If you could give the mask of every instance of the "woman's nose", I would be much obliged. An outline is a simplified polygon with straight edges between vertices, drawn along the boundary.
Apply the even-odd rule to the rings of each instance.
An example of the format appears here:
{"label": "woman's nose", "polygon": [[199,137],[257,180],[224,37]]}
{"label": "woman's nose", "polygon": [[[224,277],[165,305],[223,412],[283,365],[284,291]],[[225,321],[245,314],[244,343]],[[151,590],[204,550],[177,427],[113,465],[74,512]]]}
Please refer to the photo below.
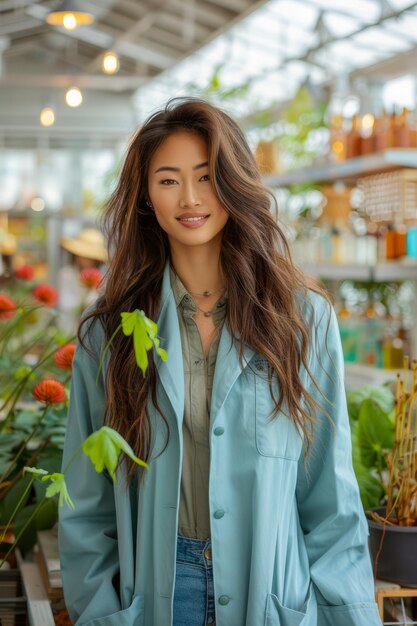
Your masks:
{"label": "woman's nose", "polygon": [[182,186],[182,194],[180,200],[180,207],[183,208],[188,207],[199,206],[201,203],[198,192],[195,186],[196,185],[190,184],[192,183]]}

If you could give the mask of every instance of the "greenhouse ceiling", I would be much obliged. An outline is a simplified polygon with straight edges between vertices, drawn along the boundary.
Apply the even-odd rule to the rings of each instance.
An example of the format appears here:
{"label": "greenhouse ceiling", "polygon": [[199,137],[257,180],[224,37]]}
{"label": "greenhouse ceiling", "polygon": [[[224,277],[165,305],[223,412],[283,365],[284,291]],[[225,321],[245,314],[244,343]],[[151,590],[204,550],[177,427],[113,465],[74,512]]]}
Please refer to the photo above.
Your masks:
{"label": "greenhouse ceiling", "polygon": [[[86,0],[78,2],[95,16],[95,23],[69,32],[45,23],[48,12],[58,4],[58,0],[0,0],[0,145],[22,147],[29,144],[62,145],[96,142],[110,146],[125,140],[141,121],[170,97],[177,95],[202,95],[225,106],[236,116],[251,118],[257,111],[278,110],[293,97],[299,86],[307,80],[313,85],[330,85],[342,76],[373,75],[383,80],[406,73],[415,75],[417,56],[417,3],[405,0]],[[103,54],[110,47],[120,56],[120,69],[115,75],[104,75],[100,68]],[[76,85],[83,91],[83,105],[72,111],[65,103],[65,90]],[[46,106],[55,107],[56,119],[53,128],[40,128],[39,111]]]}
{"label": "greenhouse ceiling", "polygon": [[[417,56],[417,3],[408,0],[297,0],[270,0],[226,32],[168,71],[155,78],[137,91],[136,102],[144,116],[152,104],[157,106],[171,96],[193,93],[206,95],[217,101],[227,101],[235,113],[244,116],[289,100],[295,93],[300,84],[308,80],[313,84],[328,83],[345,74],[364,73],[364,68],[375,66],[379,71],[386,70],[392,75],[415,71]],[[385,68],[383,61],[395,57],[398,61],[395,67]]]}

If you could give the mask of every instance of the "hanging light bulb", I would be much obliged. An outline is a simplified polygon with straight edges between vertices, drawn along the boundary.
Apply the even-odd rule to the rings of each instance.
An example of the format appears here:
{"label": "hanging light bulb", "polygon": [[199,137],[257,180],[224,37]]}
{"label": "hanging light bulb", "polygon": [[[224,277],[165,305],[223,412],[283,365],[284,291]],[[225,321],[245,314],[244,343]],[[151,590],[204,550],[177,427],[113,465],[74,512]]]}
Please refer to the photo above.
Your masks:
{"label": "hanging light bulb", "polygon": [[55,122],[55,114],[54,110],[50,107],[45,107],[41,110],[40,115],[40,121],[41,125],[45,127],[49,127],[53,125]]}
{"label": "hanging light bulb", "polygon": [[76,87],[71,87],[66,93],[65,98],[67,105],[74,108],[79,107],[83,100],[83,97],[81,91]]}
{"label": "hanging light bulb", "polygon": [[74,30],[77,26],[77,20],[74,14],[72,13],[65,13],[62,19],[63,27],[67,30]]}
{"label": "hanging light bulb", "polygon": [[92,24],[94,20],[94,16],[80,7],[75,0],[65,0],[58,5],[57,9],[51,11],[47,14],[46,19],[47,23],[51,25],[64,27],[67,30],[73,30],[79,26]]}
{"label": "hanging light bulb", "polygon": [[114,51],[108,50],[104,55],[102,61],[102,71],[107,74],[114,74],[118,72],[120,65],[119,60],[119,56]]}

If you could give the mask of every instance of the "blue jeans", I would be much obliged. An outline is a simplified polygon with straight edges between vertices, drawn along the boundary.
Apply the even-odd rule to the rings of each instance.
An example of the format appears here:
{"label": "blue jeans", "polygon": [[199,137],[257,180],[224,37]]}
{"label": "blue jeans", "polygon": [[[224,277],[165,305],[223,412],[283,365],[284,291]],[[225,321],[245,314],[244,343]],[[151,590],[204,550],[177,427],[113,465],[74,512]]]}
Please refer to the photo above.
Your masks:
{"label": "blue jeans", "polygon": [[178,535],[177,546],[176,577],[174,596],[173,617],[173,626],[215,626],[215,616],[212,561],[210,540],[189,539]]}

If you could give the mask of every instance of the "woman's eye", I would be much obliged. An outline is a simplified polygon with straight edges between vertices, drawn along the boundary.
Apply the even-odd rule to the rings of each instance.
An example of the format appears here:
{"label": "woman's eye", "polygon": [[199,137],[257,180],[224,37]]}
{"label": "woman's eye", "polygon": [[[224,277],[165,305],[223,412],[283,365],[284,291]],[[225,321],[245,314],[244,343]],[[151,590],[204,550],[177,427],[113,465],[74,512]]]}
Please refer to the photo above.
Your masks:
{"label": "woman's eye", "polygon": [[204,182],[210,180],[210,175],[208,174],[204,175],[203,175],[200,180]]}
{"label": "woman's eye", "polygon": [[169,185],[176,184],[177,181],[176,181],[172,179],[165,179],[161,181],[162,186],[163,185]]}

